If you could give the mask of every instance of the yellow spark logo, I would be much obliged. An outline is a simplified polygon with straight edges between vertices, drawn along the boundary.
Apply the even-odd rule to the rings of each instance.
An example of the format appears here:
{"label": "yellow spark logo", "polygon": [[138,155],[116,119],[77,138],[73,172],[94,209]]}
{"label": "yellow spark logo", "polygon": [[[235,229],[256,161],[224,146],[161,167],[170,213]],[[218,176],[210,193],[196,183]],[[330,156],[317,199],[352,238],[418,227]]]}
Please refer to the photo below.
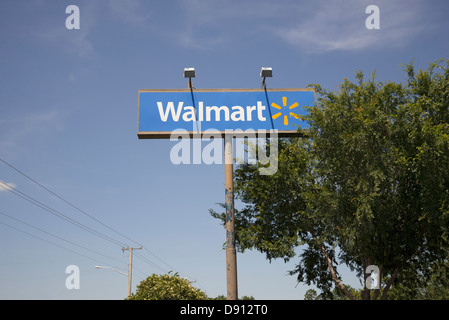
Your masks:
{"label": "yellow spark logo", "polygon": [[[296,118],[294,119],[299,119],[299,115],[292,112],[288,112],[290,116]],[[273,103],[270,105],[274,108],[281,110],[282,108],[282,107],[275,103]],[[287,108],[292,109],[293,109],[299,106],[300,105],[296,102],[294,103]],[[278,112],[271,117],[274,119],[275,119],[282,115],[282,112]],[[283,105],[285,108],[287,105],[287,97],[282,97]],[[284,115],[284,125],[288,125],[288,116],[286,115]]]}

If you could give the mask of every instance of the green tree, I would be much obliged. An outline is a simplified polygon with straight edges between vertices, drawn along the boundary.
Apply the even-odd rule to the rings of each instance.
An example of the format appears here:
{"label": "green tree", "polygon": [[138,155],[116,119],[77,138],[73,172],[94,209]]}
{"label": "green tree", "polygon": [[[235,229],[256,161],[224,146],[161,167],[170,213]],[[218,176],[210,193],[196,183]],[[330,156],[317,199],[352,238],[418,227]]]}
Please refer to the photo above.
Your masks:
{"label": "green tree", "polygon": [[[283,258],[286,262],[295,257],[295,249],[301,246],[300,261],[290,273],[297,276],[297,281],[315,285],[322,291],[320,298],[332,298],[334,285],[350,299],[357,299],[356,295],[343,284],[336,266],[343,263],[356,273],[364,286],[369,275],[364,273],[369,264],[379,267],[382,288],[372,291],[365,288],[360,294],[362,299],[386,298],[391,285],[406,280],[410,282],[431,278],[431,266],[447,258],[449,222],[449,76],[448,61],[441,60],[416,73],[413,64],[405,65],[408,78],[403,84],[376,82],[374,72],[370,80],[365,80],[361,71],[356,73],[357,84],[344,79],[339,91],[333,92],[325,90],[318,85],[314,85],[317,97],[315,106],[309,108],[305,119],[310,127],[299,131],[308,138],[286,139],[279,142],[279,167],[276,175],[262,176],[258,174],[258,164],[243,164],[235,170],[235,194],[247,205],[236,213],[236,239],[239,250],[254,248],[266,254],[267,259]],[[224,215],[211,211],[212,216],[225,221]]]}
{"label": "green tree", "polygon": [[[324,293],[318,294],[316,290],[312,289],[308,289],[305,294],[304,296],[304,300],[348,300],[349,298],[338,287],[334,287],[334,288],[331,293],[332,294],[322,294]],[[348,286],[347,289],[350,293],[351,291],[352,296],[357,298],[358,299],[362,298],[361,297],[361,292]]]}
{"label": "green tree", "polygon": [[[445,262],[443,263],[436,263],[430,270],[431,277],[426,277],[419,275],[417,280],[415,277],[411,277],[412,281],[408,278],[407,272],[403,272],[398,275],[398,280],[394,283],[389,291],[388,298],[391,300],[449,300],[449,262]],[[315,289],[310,289],[305,292],[304,299],[307,300],[321,300],[325,299],[322,295],[317,293]],[[328,299],[330,298],[334,300],[346,300],[349,298],[343,294],[341,290],[334,288],[331,297],[325,297]],[[362,290],[357,290],[350,288],[348,288],[355,297],[361,297]],[[412,272],[410,269],[408,273]]]}
{"label": "green tree", "polygon": [[[237,299],[239,300],[254,300],[256,299],[252,296],[243,296],[239,298]],[[227,297],[224,295],[219,295],[215,298],[212,298],[212,300],[227,300]]]}
{"label": "green tree", "polygon": [[153,274],[142,281],[140,283],[137,287],[137,292],[126,299],[130,300],[206,300],[207,298],[206,294],[199,289],[192,286],[189,280],[179,277],[178,273],[162,275]]}
{"label": "green tree", "polygon": [[431,268],[429,277],[419,275],[417,281],[411,281],[407,278],[407,274],[402,274],[398,276],[404,278],[396,284],[393,285],[389,296],[390,299],[401,300],[449,300],[449,262],[442,263],[436,263]]}

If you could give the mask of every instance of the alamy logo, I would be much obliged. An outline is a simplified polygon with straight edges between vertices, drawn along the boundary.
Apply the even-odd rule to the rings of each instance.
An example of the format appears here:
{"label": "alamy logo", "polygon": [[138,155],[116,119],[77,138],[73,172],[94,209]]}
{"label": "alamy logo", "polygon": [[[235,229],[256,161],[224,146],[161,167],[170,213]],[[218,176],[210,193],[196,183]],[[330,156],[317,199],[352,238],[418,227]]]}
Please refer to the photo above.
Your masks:
{"label": "alamy logo", "polygon": [[78,266],[74,265],[70,265],[66,267],[65,273],[70,274],[66,279],[65,284],[66,288],[69,290],[73,290],[73,289],[77,290],[80,289],[80,271]]}
{"label": "alamy logo", "polygon": [[80,11],[78,6],[74,5],[70,5],[66,7],[66,11],[65,12],[70,15],[66,18],[65,25],[68,30],[75,29],[80,29]]}
{"label": "alamy logo", "polygon": [[[170,155],[170,159],[172,163],[177,165],[182,164],[223,164],[224,149],[222,134],[216,130],[212,129],[208,129],[203,132],[195,128],[192,140],[187,130],[183,129],[173,130],[170,136],[170,141],[179,141],[171,148]],[[225,136],[235,138],[236,141],[235,146],[235,161],[239,164],[247,162],[253,164],[260,163],[259,173],[263,175],[272,175],[276,173],[278,168],[278,137],[277,130],[254,130],[250,129],[244,130],[234,129],[225,130]],[[269,149],[267,143],[268,133],[270,137]],[[207,142],[205,146],[202,143]],[[266,154],[269,150],[269,155]]]}

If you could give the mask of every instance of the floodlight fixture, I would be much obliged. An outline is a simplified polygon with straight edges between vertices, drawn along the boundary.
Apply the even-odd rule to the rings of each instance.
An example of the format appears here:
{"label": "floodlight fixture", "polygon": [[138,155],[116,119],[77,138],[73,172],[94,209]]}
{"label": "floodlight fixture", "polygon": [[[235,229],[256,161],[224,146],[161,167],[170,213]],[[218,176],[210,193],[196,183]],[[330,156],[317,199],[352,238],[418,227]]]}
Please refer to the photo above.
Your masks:
{"label": "floodlight fixture", "polygon": [[184,78],[189,78],[188,87],[190,89],[192,89],[192,85],[191,78],[194,78],[196,74],[195,73],[195,69],[193,68],[184,68]]}
{"label": "floodlight fixture", "polygon": [[261,70],[260,76],[264,78],[268,77],[272,77],[272,68],[270,67],[262,67]]}
{"label": "floodlight fixture", "polygon": [[184,78],[191,78],[195,77],[195,69],[193,68],[184,68]]}
{"label": "floodlight fixture", "polygon": [[272,68],[270,67],[262,67],[261,69],[260,76],[263,77],[262,86],[264,89],[266,86],[266,77],[272,77]]}

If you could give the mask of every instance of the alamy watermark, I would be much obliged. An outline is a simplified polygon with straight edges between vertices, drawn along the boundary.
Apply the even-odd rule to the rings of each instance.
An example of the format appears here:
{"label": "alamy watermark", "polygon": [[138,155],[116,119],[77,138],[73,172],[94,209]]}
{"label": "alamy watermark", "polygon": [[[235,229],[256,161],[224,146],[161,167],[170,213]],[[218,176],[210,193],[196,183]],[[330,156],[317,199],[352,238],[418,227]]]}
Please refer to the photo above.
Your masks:
{"label": "alamy watermark", "polygon": [[66,18],[65,23],[66,28],[70,30],[73,29],[80,29],[80,11],[78,6],[74,5],[70,5],[66,7],[66,14],[71,14]]}
{"label": "alamy watermark", "polygon": [[378,6],[376,5],[368,5],[370,6],[366,7],[365,13],[370,15],[366,18],[365,23],[365,27],[368,29],[380,29],[380,11]]}
{"label": "alamy watermark", "polygon": [[76,290],[80,289],[80,271],[78,266],[74,265],[70,265],[66,267],[65,273],[70,274],[66,279],[65,284],[66,288],[69,290]]}
{"label": "alamy watermark", "polygon": [[[80,8],[76,5],[70,5],[66,7],[65,13],[70,15],[66,18],[65,25],[68,30],[74,29],[80,29]],[[365,21],[365,25],[367,29],[380,29],[380,8],[376,5],[370,5],[366,7],[365,12],[366,14],[370,14]]]}
{"label": "alamy watermark", "polygon": [[365,281],[365,287],[368,289],[380,289],[380,283],[379,279],[380,271],[377,265],[369,265],[365,270],[365,274],[369,274]]}
{"label": "alamy watermark", "polygon": [[217,130],[213,129],[208,129],[202,132],[198,128],[202,124],[194,122],[194,134],[190,134],[187,130],[183,129],[173,130],[170,136],[170,141],[179,141],[171,148],[170,155],[170,159],[172,163],[176,165],[183,164],[224,164],[224,147],[223,142],[228,138],[235,138],[235,146],[234,161],[238,164],[248,163],[253,164],[260,164],[258,170],[261,175],[272,175],[276,173],[278,168],[278,130],[231,129],[224,131],[225,139],[223,139],[223,134]]}

